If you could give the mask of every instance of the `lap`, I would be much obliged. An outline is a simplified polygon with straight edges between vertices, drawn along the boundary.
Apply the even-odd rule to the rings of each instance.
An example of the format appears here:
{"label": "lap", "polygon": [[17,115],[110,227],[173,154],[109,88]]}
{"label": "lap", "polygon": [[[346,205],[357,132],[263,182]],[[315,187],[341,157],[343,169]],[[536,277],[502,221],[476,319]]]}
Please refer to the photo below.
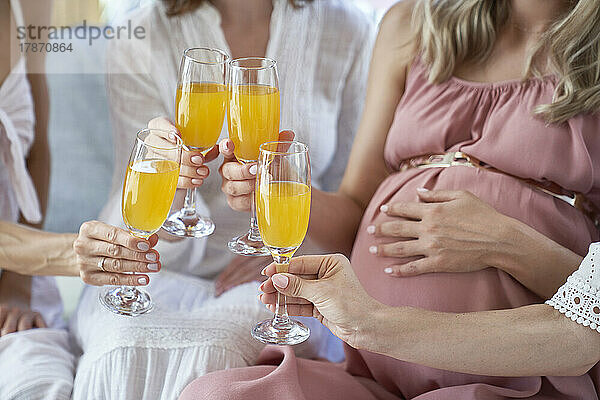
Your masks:
{"label": "lap", "polygon": [[203,399],[208,398],[212,400],[227,400],[263,398],[268,399],[283,398],[291,400],[329,400],[339,398],[346,400],[399,400],[399,398],[386,391],[374,382],[363,378],[356,378],[345,371],[342,365],[328,362],[304,359],[296,357],[292,348],[285,346],[268,346],[261,354],[256,366],[215,372],[197,379],[185,388],[179,400]]}
{"label": "lap", "polygon": [[70,399],[73,386],[75,358],[71,351],[67,331],[58,329],[33,329],[26,331],[13,333],[0,338],[0,399],[7,400],[16,399],[26,399],[30,400],[43,399]]}

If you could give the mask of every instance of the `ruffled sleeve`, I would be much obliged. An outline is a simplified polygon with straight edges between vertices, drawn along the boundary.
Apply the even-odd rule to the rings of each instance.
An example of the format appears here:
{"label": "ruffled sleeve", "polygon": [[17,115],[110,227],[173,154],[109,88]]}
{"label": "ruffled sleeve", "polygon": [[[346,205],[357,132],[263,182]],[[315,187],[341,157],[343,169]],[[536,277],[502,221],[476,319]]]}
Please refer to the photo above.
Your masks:
{"label": "ruffled sleeve", "polygon": [[600,242],[591,244],[587,255],[582,262],[578,270],[576,271],[568,278],[566,283],[558,289],[557,293],[549,300],[546,303],[562,313],[567,317],[581,325],[588,326],[592,329],[600,332],[600,270],[598,263],[600,256]]}

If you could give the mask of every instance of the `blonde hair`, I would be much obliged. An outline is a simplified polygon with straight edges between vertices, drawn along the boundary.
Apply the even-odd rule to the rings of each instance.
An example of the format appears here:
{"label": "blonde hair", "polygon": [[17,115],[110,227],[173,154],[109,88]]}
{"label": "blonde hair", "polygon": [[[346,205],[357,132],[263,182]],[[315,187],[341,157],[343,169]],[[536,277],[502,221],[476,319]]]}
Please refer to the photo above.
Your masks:
{"label": "blonde hair", "polygon": [[[592,113],[600,110],[600,0],[576,0],[565,13],[557,18],[541,36],[540,40],[529,53],[524,76],[540,76],[539,66],[534,62],[543,55],[548,57],[548,66],[557,76],[558,80],[551,103],[539,105],[533,109],[534,114],[539,115],[549,123],[561,123],[580,113]],[[509,0],[419,0],[414,10],[413,18],[418,50],[423,60],[429,66],[429,80],[433,83],[440,83],[451,77],[458,65],[483,62],[489,57],[500,28],[507,22],[511,11]]]}

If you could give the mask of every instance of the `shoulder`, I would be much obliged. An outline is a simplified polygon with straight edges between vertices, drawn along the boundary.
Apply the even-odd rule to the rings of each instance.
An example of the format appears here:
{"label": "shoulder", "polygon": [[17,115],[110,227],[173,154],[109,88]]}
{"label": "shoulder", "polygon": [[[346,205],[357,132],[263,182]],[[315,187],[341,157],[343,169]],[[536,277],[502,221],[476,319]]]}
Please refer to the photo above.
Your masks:
{"label": "shoulder", "polygon": [[404,44],[412,40],[414,33],[412,24],[413,22],[413,14],[418,1],[419,0],[405,0],[399,2],[389,9],[384,16],[380,24],[380,35],[383,39],[392,41],[398,44],[400,43]]}

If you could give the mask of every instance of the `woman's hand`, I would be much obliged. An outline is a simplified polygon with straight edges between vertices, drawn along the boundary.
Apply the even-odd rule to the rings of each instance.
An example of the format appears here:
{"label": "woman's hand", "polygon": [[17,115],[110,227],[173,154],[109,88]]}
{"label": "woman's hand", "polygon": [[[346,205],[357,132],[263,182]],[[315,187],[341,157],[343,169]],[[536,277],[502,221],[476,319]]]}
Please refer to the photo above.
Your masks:
{"label": "woman's hand", "polygon": [[467,272],[479,270],[492,266],[493,257],[506,247],[503,227],[507,226],[508,218],[469,192],[444,190],[430,191],[420,188],[417,195],[424,203],[398,202],[382,206],[381,211],[392,217],[400,217],[395,220],[367,227],[368,232],[376,237],[397,238],[397,242],[370,247],[369,252],[385,257],[423,257],[415,261],[388,265],[385,270],[390,276],[403,277],[436,272]]}
{"label": "woman's hand", "polygon": [[[209,168],[204,164],[216,159],[219,154],[219,149],[216,145],[204,155],[199,150],[189,151],[184,150],[182,154],[182,159],[178,184],[178,189],[189,189],[201,186],[210,173]],[[151,120],[148,124],[149,128],[171,131],[180,136],[180,133],[174,124],[164,117],[159,117]]]}
{"label": "woman's hand", "polygon": [[[242,164],[238,162],[234,154],[235,147],[232,139],[223,139],[219,145],[219,151],[223,155],[224,159],[223,163],[219,169],[222,179],[222,184],[221,188],[227,197],[228,204],[234,211],[250,211],[252,197],[254,192],[257,169],[256,162],[252,163]],[[293,140],[295,136],[292,131],[282,131],[279,136],[279,140],[284,141],[289,141]]]}
{"label": "woman's hand", "polygon": [[152,249],[157,243],[159,237],[155,234],[146,240],[134,237],[125,230],[96,221],[82,223],[79,234],[73,245],[77,258],[81,278],[85,283],[98,286],[105,285],[118,285],[143,286],[149,283],[148,273],[158,272],[161,267],[158,251]]}
{"label": "woman's hand", "polygon": [[260,300],[274,313],[277,296],[277,291],[287,296],[287,310],[290,315],[315,317],[335,335],[352,346],[359,348],[365,345],[367,339],[363,335],[371,324],[371,318],[376,311],[385,307],[367,294],[362,287],[353,271],[348,259],[342,255],[327,255],[323,256],[301,256],[292,259],[287,273],[276,273],[277,265],[273,263],[266,267],[262,272],[270,278],[262,284],[260,288],[265,293],[260,295]]}
{"label": "woman's hand", "polygon": [[218,276],[215,283],[215,294],[217,297],[236,286],[249,282],[256,281],[261,282],[265,280],[265,276],[261,275],[261,270],[272,261],[271,257],[252,257],[236,256],[222,272]]}
{"label": "woman's hand", "polygon": [[1,304],[0,307],[0,337],[14,332],[23,331],[35,328],[45,328],[47,327],[45,322],[40,314],[29,309],[28,308],[15,305]]}

